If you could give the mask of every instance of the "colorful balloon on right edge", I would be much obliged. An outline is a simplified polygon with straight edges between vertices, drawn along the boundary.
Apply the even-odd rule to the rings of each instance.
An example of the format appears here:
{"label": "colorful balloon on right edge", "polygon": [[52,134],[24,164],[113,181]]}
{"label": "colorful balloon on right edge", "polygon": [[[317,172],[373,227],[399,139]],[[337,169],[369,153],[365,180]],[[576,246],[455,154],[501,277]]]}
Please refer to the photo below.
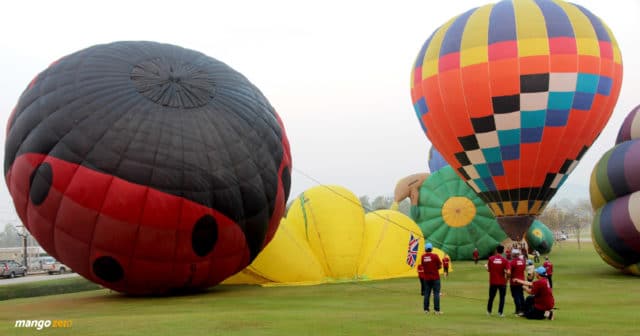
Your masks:
{"label": "colorful balloon on right edge", "polygon": [[616,141],[617,145],[603,155],[594,168],[591,176],[590,187],[591,203],[596,212],[592,226],[592,241],[596,250],[603,260],[615,268],[622,270],[623,272],[640,276],[640,173],[640,120],[639,105],[627,116],[621,127]]}
{"label": "colorful balloon on right edge", "polygon": [[488,205],[507,234],[515,241],[521,240],[536,216],[540,214],[598,136],[610,117],[617,100],[622,80],[622,57],[614,36],[602,20],[583,7],[558,0],[511,0],[472,9],[450,20],[435,31],[423,45],[412,68],[411,95],[416,114],[427,137],[452,167]]}

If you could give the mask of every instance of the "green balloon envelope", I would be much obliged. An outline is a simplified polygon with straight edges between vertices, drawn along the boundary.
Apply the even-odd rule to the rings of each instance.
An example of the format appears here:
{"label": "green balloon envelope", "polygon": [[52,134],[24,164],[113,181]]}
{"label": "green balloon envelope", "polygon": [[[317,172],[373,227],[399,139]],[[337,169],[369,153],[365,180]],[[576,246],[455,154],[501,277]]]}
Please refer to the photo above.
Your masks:
{"label": "green balloon envelope", "polygon": [[494,250],[507,236],[497,222],[494,216],[483,200],[458,176],[450,166],[445,166],[434,173],[420,186],[418,204],[411,207],[411,216],[421,229],[427,242],[431,242],[435,247],[439,248],[449,255],[452,260],[471,260],[474,248],[478,249],[481,258],[489,256]]}
{"label": "green balloon envelope", "polygon": [[531,251],[536,250],[542,254],[546,254],[550,252],[552,248],[554,241],[554,236],[552,231],[544,224],[540,221],[536,219],[532,224],[526,234],[526,240]]}

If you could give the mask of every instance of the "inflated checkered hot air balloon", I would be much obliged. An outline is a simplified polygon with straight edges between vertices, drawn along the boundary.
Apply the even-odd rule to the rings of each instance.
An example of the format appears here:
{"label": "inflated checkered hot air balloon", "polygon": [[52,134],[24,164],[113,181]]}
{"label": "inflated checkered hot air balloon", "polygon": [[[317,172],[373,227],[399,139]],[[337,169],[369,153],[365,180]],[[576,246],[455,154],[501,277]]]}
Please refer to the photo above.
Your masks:
{"label": "inflated checkered hot air balloon", "polygon": [[64,57],[39,74],[26,88],[8,122],[4,165],[6,182],[21,220],[46,251],[88,279],[115,290],[135,294],[165,293],[174,290],[202,288],[214,285],[247,266],[273,237],[284,211],[290,185],[291,163],[289,145],[282,122],[265,97],[244,76],[223,63],[196,51],[154,42],[117,42],[90,47]]}
{"label": "inflated checkered hot air balloon", "polygon": [[519,241],[531,223],[560,187],[607,123],[617,100],[622,78],[622,63],[620,51],[612,33],[600,19],[583,7],[558,0],[515,0],[499,2],[470,10],[452,19],[436,30],[423,45],[413,66],[411,93],[415,111],[428,138],[455,170],[482,198],[492,210],[511,239]]}

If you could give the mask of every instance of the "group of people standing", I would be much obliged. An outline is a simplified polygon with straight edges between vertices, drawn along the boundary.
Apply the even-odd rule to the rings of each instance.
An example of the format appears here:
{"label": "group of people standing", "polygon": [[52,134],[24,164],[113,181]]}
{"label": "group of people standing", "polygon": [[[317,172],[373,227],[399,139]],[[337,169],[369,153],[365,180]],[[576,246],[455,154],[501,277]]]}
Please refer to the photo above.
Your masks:
{"label": "group of people standing", "polygon": [[[543,265],[536,268],[531,260],[517,248],[510,248],[510,259],[504,258],[504,246],[499,245],[492,256],[488,260],[485,266],[489,274],[489,296],[487,304],[487,315],[492,315],[495,296],[499,294],[498,316],[504,317],[504,310],[507,281],[514,301],[516,315],[532,319],[554,319],[553,309],[555,304],[552,289],[552,283],[553,265],[547,256]],[[423,308],[425,313],[430,313],[430,297],[433,293],[433,306],[435,314],[442,314],[440,307],[440,293],[441,287],[439,270],[444,267],[444,277],[448,277],[448,271],[450,260],[446,254],[441,261],[439,256],[432,251],[433,247],[431,243],[427,243],[418,267],[419,276],[423,298]],[[473,260],[477,264],[480,256],[476,248],[473,253]],[[524,292],[530,294],[525,300]]]}
{"label": "group of people standing", "polygon": [[[489,290],[489,296],[487,304],[487,314],[491,315],[495,296],[499,291],[499,301],[498,312],[499,316],[504,317],[504,308],[506,292],[506,284],[509,282],[510,291],[514,301],[516,315],[525,317],[529,319],[554,319],[553,310],[555,304],[553,295],[551,282],[547,279],[552,272],[553,267],[547,256],[545,264],[534,269],[534,274],[535,280],[525,280],[525,273],[528,267],[527,262],[519,249],[512,249],[511,254],[511,261],[503,256],[504,247],[499,245],[496,249],[494,254],[488,260],[486,267],[489,274],[490,285]],[[525,290],[529,295],[525,300],[524,295]]]}

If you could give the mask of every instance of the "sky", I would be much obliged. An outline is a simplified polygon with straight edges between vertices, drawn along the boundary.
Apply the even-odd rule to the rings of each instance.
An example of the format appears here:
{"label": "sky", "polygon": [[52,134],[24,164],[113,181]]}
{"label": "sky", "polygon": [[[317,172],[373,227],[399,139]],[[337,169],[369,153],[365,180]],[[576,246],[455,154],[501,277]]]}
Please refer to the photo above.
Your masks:
{"label": "sky", "polygon": [[[7,120],[21,93],[33,77],[58,58],[93,45],[125,40],[145,40],[173,44],[200,51],[227,64],[244,75],[261,90],[282,118],[291,146],[293,161],[291,198],[318,184],[342,185],[359,196],[392,195],[396,182],[403,177],[415,173],[428,171],[427,160],[430,144],[423,132],[413,109],[410,96],[410,71],[421,46],[432,32],[451,18],[469,9],[496,1],[457,0],[453,1],[404,0],[400,1],[351,0],[299,1],[290,0],[178,1],[103,1],[3,1],[0,28],[0,128],[5,129]],[[640,100],[640,0],[573,0],[604,20],[614,33],[623,55],[624,77],[619,99],[610,121],[555,198],[578,196],[587,199],[590,172],[597,161],[613,145],[619,128],[625,117]],[[18,221],[6,185],[0,182],[0,223]],[[4,135],[0,140],[0,149],[4,158]]]}

